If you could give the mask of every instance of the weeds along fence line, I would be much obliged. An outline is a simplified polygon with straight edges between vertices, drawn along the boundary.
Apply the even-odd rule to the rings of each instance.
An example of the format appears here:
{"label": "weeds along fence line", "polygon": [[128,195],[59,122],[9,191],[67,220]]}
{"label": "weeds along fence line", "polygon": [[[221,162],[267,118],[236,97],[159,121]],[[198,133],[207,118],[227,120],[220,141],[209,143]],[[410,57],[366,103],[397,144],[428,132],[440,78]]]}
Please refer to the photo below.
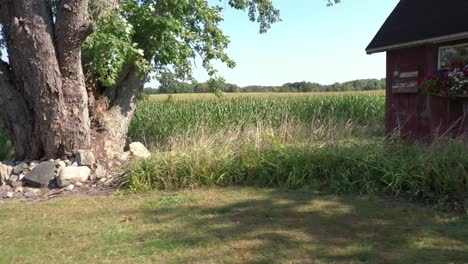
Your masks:
{"label": "weeds along fence line", "polygon": [[157,145],[161,147],[169,137],[181,135],[193,135],[202,131],[215,131],[227,128],[243,128],[263,124],[276,128],[288,122],[303,124],[334,122],[345,122],[352,121],[353,124],[367,127],[370,133],[383,135],[384,95],[337,95],[332,96],[274,97],[264,98],[260,97],[252,98],[214,99],[184,100],[179,101],[173,100],[160,101],[146,100],[140,104],[129,130],[129,138],[134,141],[144,141],[149,145]]}

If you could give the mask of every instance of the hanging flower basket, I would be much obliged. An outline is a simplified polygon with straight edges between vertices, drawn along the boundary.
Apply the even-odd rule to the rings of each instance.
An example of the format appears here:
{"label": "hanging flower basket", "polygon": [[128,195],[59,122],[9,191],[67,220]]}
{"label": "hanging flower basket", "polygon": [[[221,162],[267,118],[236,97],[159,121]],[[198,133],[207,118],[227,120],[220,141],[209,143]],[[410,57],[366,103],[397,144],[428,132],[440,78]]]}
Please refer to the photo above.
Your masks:
{"label": "hanging flower basket", "polygon": [[451,65],[450,69],[446,70],[442,70],[434,72],[425,78],[420,89],[422,93],[426,94],[439,96],[451,98],[464,97],[468,97],[468,62],[454,61]]}

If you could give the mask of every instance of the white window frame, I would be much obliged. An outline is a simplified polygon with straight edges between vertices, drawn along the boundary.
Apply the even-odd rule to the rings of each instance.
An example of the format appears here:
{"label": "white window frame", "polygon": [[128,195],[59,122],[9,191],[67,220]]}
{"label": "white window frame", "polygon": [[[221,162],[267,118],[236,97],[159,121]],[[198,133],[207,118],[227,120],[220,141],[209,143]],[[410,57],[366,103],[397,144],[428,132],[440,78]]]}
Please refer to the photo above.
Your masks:
{"label": "white window frame", "polygon": [[468,48],[468,42],[464,43],[453,45],[442,46],[438,48],[438,64],[437,69],[440,70],[441,70],[441,50],[445,48],[454,48],[458,47],[467,46]]}

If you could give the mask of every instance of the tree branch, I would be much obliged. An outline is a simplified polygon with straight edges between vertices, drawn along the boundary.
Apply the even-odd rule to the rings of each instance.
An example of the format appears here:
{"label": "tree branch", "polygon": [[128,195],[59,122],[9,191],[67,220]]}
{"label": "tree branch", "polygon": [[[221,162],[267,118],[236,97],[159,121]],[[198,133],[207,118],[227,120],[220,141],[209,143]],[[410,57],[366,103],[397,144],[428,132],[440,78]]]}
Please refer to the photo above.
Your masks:
{"label": "tree branch", "polygon": [[103,96],[109,100],[108,108],[97,116],[99,126],[95,127],[94,140],[93,146],[98,154],[99,158],[112,157],[117,153],[121,153],[125,146],[128,129],[136,108],[140,96],[143,88],[145,78],[137,74],[134,65],[126,65],[123,70],[120,78],[115,86],[106,89]]}
{"label": "tree branch", "polygon": [[58,7],[55,34],[59,58],[61,64],[65,62],[68,53],[80,49],[82,44],[88,35],[89,36],[94,30],[94,23],[88,11],[89,4],[89,0],[74,1],[76,0],[62,0],[59,7]]}
{"label": "tree branch", "polygon": [[94,22],[90,20],[91,21],[89,21],[80,27],[78,34],[80,40],[81,38],[82,42],[90,35],[96,30],[96,26]]}

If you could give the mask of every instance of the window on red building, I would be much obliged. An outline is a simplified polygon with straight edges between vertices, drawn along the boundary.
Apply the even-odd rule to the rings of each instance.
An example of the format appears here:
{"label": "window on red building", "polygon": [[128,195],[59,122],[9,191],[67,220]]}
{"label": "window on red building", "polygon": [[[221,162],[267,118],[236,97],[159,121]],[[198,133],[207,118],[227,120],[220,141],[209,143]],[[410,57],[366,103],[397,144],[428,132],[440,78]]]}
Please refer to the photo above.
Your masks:
{"label": "window on red building", "polygon": [[447,46],[439,48],[439,69],[449,69],[451,65],[454,61],[468,62],[468,43],[452,46]]}

